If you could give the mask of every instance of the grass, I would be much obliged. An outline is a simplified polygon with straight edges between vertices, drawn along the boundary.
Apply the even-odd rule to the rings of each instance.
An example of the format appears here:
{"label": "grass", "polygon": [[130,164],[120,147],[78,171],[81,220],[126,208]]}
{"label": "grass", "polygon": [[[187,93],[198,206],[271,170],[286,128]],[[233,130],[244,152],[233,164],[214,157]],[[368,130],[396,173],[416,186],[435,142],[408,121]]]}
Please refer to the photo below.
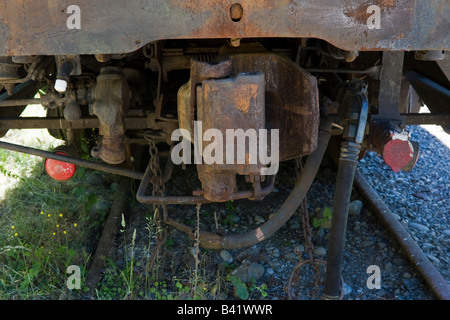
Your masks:
{"label": "grass", "polygon": [[[224,283],[228,280],[218,271],[212,274],[210,269],[209,252],[198,247],[198,240],[194,241],[190,240],[192,250],[189,263],[183,266],[181,271],[168,275],[167,269],[171,269],[170,264],[174,262],[170,257],[157,255],[153,264],[152,259],[156,246],[157,228],[154,220],[155,215],[150,212],[146,213],[147,246],[135,249],[136,229],[130,228],[122,217],[121,231],[123,242],[118,246],[122,251],[124,263],[121,265],[108,258],[106,271],[96,291],[96,298],[103,300],[130,299],[149,300],[203,300],[223,297],[223,291],[227,289]],[[164,246],[169,252],[173,247],[173,240],[168,238]],[[138,249],[140,254],[135,254]]]}
{"label": "grass", "polygon": [[[113,197],[113,192],[109,196],[101,192],[100,188],[87,186],[82,183],[83,177],[79,172],[72,180],[62,183],[53,180],[43,172],[42,163],[37,162],[36,166],[29,172],[29,176],[18,179],[15,187],[7,191],[0,210],[0,299],[53,299],[81,299],[88,290],[85,283],[88,267],[93,255],[94,245],[101,232],[106,216],[104,212],[92,213],[90,209],[97,203]],[[237,298],[242,299],[253,297],[260,292],[260,296],[264,297],[264,290],[254,284],[243,284],[225,274],[232,272],[232,266],[227,266],[224,271],[215,270],[211,271],[208,251],[198,247],[198,242],[192,243],[191,247],[195,248],[190,263],[184,266],[183,272],[167,277],[165,270],[167,262],[158,257],[150,270],[150,258],[155,248],[155,239],[157,231],[152,215],[148,212],[146,229],[148,242],[144,260],[135,256],[136,250],[135,246],[136,230],[129,227],[123,218],[121,225],[121,236],[124,240],[122,244],[124,264],[119,264],[111,258],[107,260],[107,268],[95,292],[95,299],[106,300],[138,299],[161,300],[195,300],[222,299],[234,293]],[[66,283],[68,277],[67,268],[72,265],[80,266],[81,272],[81,290],[69,290]],[[165,247],[168,252],[173,246],[173,240],[168,238]],[[137,272],[138,268],[145,272]]]}
{"label": "grass", "polygon": [[[102,189],[87,185],[83,182],[88,170],[79,170],[72,180],[61,183],[50,178],[44,171],[44,159],[0,149],[0,183],[2,187],[0,197],[0,299],[57,299],[81,294],[84,288],[77,292],[68,290],[66,285],[67,269],[71,264],[79,266],[84,278],[91,255],[92,235],[97,233],[105,217],[105,212],[90,210],[97,202],[106,201],[113,197]],[[64,142],[52,138],[45,130],[10,130],[2,140],[45,150],[51,150]],[[36,115],[36,111],[42,111],[40,106],[29,106],[22,116]]]}
{"label": "grass", "polygon": [[[24,176],[19,178],[14,188],[6,191],[0,210],[0,299],[32,299],[37,298],[54,299],[69,294],[65,285],[67,267],[74,264],[80,266],[84,272],[90,259],[92,236],[100,229],[105,218],[105,212],[90,210],[98,201],[107,200],[111,195],[103,193],[101,189],[85,185],[81,182],[83,178],[79,172],[72,181],[62,183],[53,180],[44,173],[42,163],[38,163]],[[15,162],[16,167],[21,162]]]}
{"label": "grass", "polygon": [[[111,190],[85,185],[84,179],[90,170],[78,170],[74,178],[65,182],[59,182],[52,179],[44,172],[43,159],[0,149],[0,179],[9,187],[4,190],[0,210],[0,299],[80,299],[88,290],[84,281],[97,239],[100,235],[106,215],[103,210],[92,210],[99,203],[112,201],[114,194]],[[135,273],[135,268],[143,266],[134,257],[136,230],[129,230],[124,218],[120,230],[124,239],[131,238],[130,244],[124,241],[125,265],[118,265],[111,258],[107,262],[107,270],[96,291],[96,298],[104,300],[119,299],[151,299],[162,300],[204,298],[206,284],[198,275],[199,259],[195,271],[190,271],[193,278],[197,275],[196,280],[183,280],[174,276],[171,280],[163,279],[160,273],[162,262],[157,259],[152,270],[146,270],[145,274]],[[27,132],[15,130],[9,133],[7,139],[12,142],[42,149],[50,150],[61,143],[40,132],[33,131]],[[80,266],[82,282],[81,290],[69,290],[66,283],[68,277],[67,268],[72,265]],[[146,228],[148,235],[147,256],[150,257],[157,232],[152,215],[148,214]],[[172,246],[169,238],[165,248]],[[114,177],[109,177],[110,181],[114,181]],[[151,261],[147,258],[146,265]]]}
{"label": "grass", "polygon": [[[119,178],[104,173],[105,187],[87,185],[85,181],[86,176],[92,172],[88,169],[79,168],[71,180],[63,182],[55,181],[46,174],[44,168],[44,159],[0,149],[0,300],[13,299],[21,300],[42,299],[82,299],[88,290],[85,281],[90,263],[107,215],[107,204],[113,201],[115,194],[109,186]],[[212,269],[209,252],[199,247],[198,239],[188,244],[195,249],[182,272],[167,276],[166,268],[172,268],[170,261],[163,261],[164,257],[156,256],[156,260],[151,261],[158,233],[154,213],[149,210],[146,214],[147,245],[137,258],[135,249],[136,229],[130,229],[123,218],[121,228],[123,259],[124,263],[120,264],[112,259],[107,259],[107,267],[102,279],[95,291],[95,298],[103,300],[136,299],[169,300],[222,299],[235,292],[237,298],[245,298],[259,293],[264,298],[265,288],[253,284],[243,284],[225,274],[232,272],[232,265],[220,271],[216,267]],[[46,130],[10,130],[3,140],[13,143],[50,151],[64,142],[51,137]],[[68,268],[73,265],[79,267],[81,272],[81,288],[72,290],[66,285],[70,274]],[[43,116],[41,106],[29,106],[22,116]],[[235,207],[230,201],[226,206],[228,224],[234,219]],[[168,238],[163,247],[169,253],[174,246],[173,239]],[[200,214],[198,210],[195,223],[199,226]],[[130,205],[137,205],[131,200]]]}
{"label": "grass", "polygon": [[[123,264],[119,263],[112,258],[108,259],[106,271],[96,291],[96,298],[102,300],[132,299],[143,300],[221,300],[231,297],[244,300],[251,299],[263,299],[267,297],[267,285],[253,282],[245,283],[230,274],[237,265],[223,263],[223,267],[218,267],[217,262],[212,260],[212,255],[210,251],[199,247],[197,238],[187,240],[188,259],[180,257],[180,251],[172,252],[174,244],[169,238],[164,246],[167,250],[161,256],[157,256],[155,264],[150,262],[156,246],[157,229],[154,220],[155,215],[147,211],[146,218],[146,225],[147,235],[139,235],[146,238],[148,242],[146,246],[135,247],[136,231],[133,225],[128,225],[122,218],[121,229],[122,241],[119,245],[120,255],[123,259]],[[177,259],[186,263],[175,268],[171,264]],[[198,206],[197,227],[201,212]]]}

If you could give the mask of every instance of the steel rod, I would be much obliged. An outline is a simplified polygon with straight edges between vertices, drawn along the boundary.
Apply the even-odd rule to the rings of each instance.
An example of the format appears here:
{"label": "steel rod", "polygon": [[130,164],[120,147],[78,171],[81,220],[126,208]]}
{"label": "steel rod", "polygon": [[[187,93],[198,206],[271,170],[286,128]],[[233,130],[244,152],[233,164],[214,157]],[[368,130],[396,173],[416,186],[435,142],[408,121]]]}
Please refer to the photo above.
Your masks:
{"label": "steel rod", "polygon": [[19,145],[8,143],[9,142],[0,141],[0,148],[16,152],[28,154],[41,157],[74,164],[79,166],[110,173],[138,180],[141,180],[143,177],[143,173],[127,169],[122,168],[115,166],[102,163],[97,163],[90,161],[51,152]]}
{"label": "steel rod", "polygon": [[[186,196],[147,196],[146,193],[147,188],[148,188],[151,175],[151,169],[149,164],[141,180],[142,180],[137,192],[136,197],[137,201],[143,204],[160,204],[164,205],[175,204],[192,204],[190,205],[199,204],[204,204],[213,202],[200,195]],[[262,186],[261,191],[261,196],[265,196],[269,194],[273,189],[275,180],[275,176],[269,176],[268,181],[266,185]],[[233,200],[243,199],[250,198],[254,196],[253,190],[243,190],[235,193]]]}
{"label": "steel rod", "polygon": [[10,100],[6,100],[0,101],[0,107],[21,106],[24,106],[32,104],[41,104],[40,99],[12,99]]}
{"label": "steel rod", "polygon": [[376,214],[381,221],[393,235],[400,245],[406,252],[410,260],[424,278],[426,282],[438,299],[445,300],[450,300],[450,288],[446,281],[425,255],[401,224],[395,217],[376,192],[369,184],[362,174],[357,170],[355,174],[355,185],[372,206]]}
{"label": "steel rod", "polygon": [[[0,119],[0,129],[69,129],[67,128],[76,129],[86,129],[97,128],[101,125],[97,117],[85,117],[80,119],[69,121],[63,118],[41,117],[21,117],[14,119]],[[127,129],[133,130],[140,129],[148,129],[149,127],[148,118],[144,117],[127,117],[125,121]]]}
{"label": "steel rod", "polygon": [[[23,117],[15,119],[0,119],[0,129],[66,129],[70,128],[75,129],[84,129],[99,128],[99,120],[93,117],[91,118],[88,117],[68,122],[66,119],[45,117]],[[406,125],[421,125],[432,124],[444,126],[450,125],[450,114],[445,114],[421,113],[419,114],[401,114],[400,117],[404,120]],[[127,129],[133,130],[136,129],[145,129],[149,128],[148,118],[143,117],[125,118]],[[333,122],[339,121],[339,116],[334,114],[328,115]]]}
{"label": "steel rod", "polygon": [[[450,125],[450,114],[446,113],[442,114],[430,113],[415,113],[413,114],[400,114],[400,118],[404,119],[405,125],[427,125],[431,124],[445,126]],[[340,120],[339,115],[335,114],[328,115],[333,122],[339,122]]]}

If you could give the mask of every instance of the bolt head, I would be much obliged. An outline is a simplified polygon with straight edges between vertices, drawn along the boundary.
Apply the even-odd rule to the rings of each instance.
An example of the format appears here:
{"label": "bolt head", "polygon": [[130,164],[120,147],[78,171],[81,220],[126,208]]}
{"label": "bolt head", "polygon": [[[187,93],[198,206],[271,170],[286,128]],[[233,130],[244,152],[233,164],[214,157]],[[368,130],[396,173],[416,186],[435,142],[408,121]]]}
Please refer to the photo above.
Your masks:
{"label": "bolt head", "polygon": [[67,87],[67,81],[62,79],[57,79],[54,86],[55,90],[61,93],[64,93],[66,91]]}

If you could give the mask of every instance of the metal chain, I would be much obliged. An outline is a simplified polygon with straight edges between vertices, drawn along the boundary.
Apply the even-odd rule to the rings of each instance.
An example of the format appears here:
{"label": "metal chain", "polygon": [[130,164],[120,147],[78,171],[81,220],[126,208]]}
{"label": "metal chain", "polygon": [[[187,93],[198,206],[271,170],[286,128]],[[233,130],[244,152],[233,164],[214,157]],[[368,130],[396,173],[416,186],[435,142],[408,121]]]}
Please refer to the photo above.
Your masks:
{"label": "metal chain", "polygon": [[[165,186],[163,181],[163,177],[159,162],[159,155],[158,150],[153,138],[149,138],[149,142],[150,164],[150,168],[152,172],[151,181],[153,188],[152,195],[158,195],[163,196],[165,191]],[[159,205],[154,203],[154,210]]]}
{"label": "metal chain", "polygon": [[[307,209],[307,200],[306,195],[301,204],[302,218],[302,231],[305,242],[305,252],[307,253],[309,260],[302,261],[302,253],[300,250],[296,253],[299,255],[299,261],[296,267],[292,271],[291,276],[289,280],[288,286],[289,290],[288,294],[290,299],[292,299],[291,293],[292,281],[293,281],[295,272],[299,270],[301,266],[307,262],[314,267],[315,271],[315,278],[314,287],[312,295],[314,299],[317,295],[318,289],[320,269],[319,263],[324,264],[323,260],[314,260],[314,246],[312,240],[312,235],[311,228],[309,220],[309,213]],[[295,171],[297,179],[298,178],[302,169],[301,158],[296,158]]]}
{"label": "metal chain", "polygon": [[302,227],[303,235],[305,242],[305,250],[308,255],[310,263],[314,265],[314,246],[312,242],[312,234],[310,225],[309,220],[309,214],[307,209],[306,196],[302,203]]}
{"label": "metal chain", "polygon": [[310,265],[314,267],[315,271],[315,277],[314,288],[312,294],[312,298],[315,298],[317,296],[320,279],[319,274],[320,276],[320,269],[319,264],[316,263],[314,259],[314,246],[312,240],[312,234],[310,225],[309,220],[309,214],[307,209],[306,196],[302,204],[303,204],[303,214],[302,219],[303,229],[303,233],[305,240],[305,244],[306,248],[305,249],[309,257],[309,261]]}
{"label": "metal chain", "polygon": [[[151,179],[152,187],[152,195],[155,196],[155,195],[164,196],[165,188],[162,171],[159,162],[159,154],[154,139],[149,135],[144,133],[144,137],[148,140],[149,144],[150,161],[149,163],[150,169],[152,173]],[[155,214],[154,219],[156,227],[156,237],[157,245],[152,257],[151,262],[148,268],[151,270],[157,255],[166,239],[167,233],[163,223],[163,219],[167,216],[167,208],[165,205],[153,204],[153,210]]]}
{"label": "metal chain", "polygon": [[[307,198],[306,195],[302,202],[301,207],[301,211],[303,212],[302,217],[302,229],[303,235],[305,242],[305,250],[308,255],[311,265],[315,264],[314,263],[314,258],[313,254],[314,250],[314,246],[312,242],[312,234],[309,219],[309,214],[307,208]],[[302,169],[303,169],[301,161],[301,157],[296,158],[296,162],[295,171],[296,177],[298,178]],[[301,252],[299,252],[299,260],[301,260]]]}

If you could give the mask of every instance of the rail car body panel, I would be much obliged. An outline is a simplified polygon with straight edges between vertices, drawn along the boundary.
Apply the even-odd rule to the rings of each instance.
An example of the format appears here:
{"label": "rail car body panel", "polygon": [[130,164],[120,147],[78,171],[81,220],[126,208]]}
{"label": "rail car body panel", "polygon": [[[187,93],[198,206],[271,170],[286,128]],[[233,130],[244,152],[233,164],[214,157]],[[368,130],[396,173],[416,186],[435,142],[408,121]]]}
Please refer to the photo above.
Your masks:
{"label": "rail car body panel", "polygon": [[[237,1],[227,0],[153,0],[149,1],[131,0],[125,3],[121,0],[73,1],[48,0],[44,1],[20,0],[13,1],[1,0],[0,5],[0,55],[52,55],[121,53],[135,51],[148,42],[164,39],[188,39],[281,37],[322,39],[344,50],[440,50],[449,48],[450,8],[447,0],[375,0],[371,1],[347,0],[332,1],[324,0],[289,0],[275,1],[241,0],[242,15],[234,20],[230,16],[230,7]],[[81,13],[80,28],[68,29],[67,24],[71,14],[67,11],[70,5],[77,5]],[[380,18],[378,25],[372,20]]]}

